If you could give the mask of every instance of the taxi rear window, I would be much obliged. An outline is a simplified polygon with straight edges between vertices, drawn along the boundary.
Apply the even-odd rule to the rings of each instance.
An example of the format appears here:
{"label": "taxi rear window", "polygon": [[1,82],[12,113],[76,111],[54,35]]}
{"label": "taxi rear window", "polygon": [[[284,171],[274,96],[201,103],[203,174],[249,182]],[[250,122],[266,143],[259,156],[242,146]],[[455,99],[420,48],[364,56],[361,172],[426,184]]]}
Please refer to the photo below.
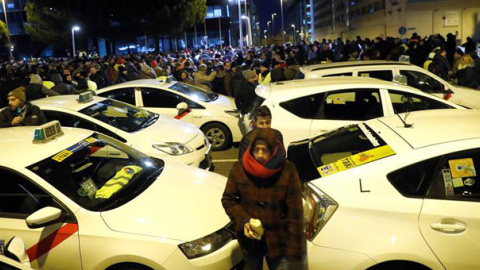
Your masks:
{"label": "taxi rear window", "polygon": [[312,140],[310,148],[310,153],[320,175],[324,177],[368,163],[388,156],[396,154],[385,141],[369,127],[362,123],[362,124],[346,126],[324,134]]}

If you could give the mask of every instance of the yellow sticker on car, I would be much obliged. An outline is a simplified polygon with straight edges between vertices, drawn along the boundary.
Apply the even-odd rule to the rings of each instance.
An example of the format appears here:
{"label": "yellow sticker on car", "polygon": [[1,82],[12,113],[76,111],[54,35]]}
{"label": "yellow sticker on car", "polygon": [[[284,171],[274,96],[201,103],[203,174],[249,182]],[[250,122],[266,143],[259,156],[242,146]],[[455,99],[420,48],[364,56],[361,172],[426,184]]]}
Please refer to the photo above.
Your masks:
{"label": "yellow sticker on car", "polygon": [[84,140],[90,143],[94,143],[98,141],[94,138],[92,137],[88,137],[90,138],[88,138]]}
{"label": "yellow sticker on car", "polygon": [[472,177],[476,176],[476,172],[473,160],[472,158],[466,158],[462,159],[448,160],[451,172],[452,178],[471,177]]}
{"label": "yellow sticker on car", "polygon": [[375,160],[376,160],[396,154],[391,147],[387,145],[386,145],[372,149],[347,157],[343,158],[331,163],[317,168],[322,178],[323,177],[330,175],[368,163]]}
{"label": "yellow sticker on car", "polygon": [[56,155],[52,157],[52,159],[58,162],[61,162],[74,153],[68,150],[64,150],[60,152]]}

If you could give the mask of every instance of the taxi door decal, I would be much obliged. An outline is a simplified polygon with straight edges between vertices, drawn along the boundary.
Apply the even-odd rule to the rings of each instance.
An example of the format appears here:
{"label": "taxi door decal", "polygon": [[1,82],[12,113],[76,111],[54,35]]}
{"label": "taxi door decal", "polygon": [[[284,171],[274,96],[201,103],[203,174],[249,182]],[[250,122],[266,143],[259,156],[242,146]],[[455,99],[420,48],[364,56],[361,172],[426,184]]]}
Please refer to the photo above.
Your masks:
{"label": "taxi door decal", "polygon": [[58,245],[77,232],[78,232],[78,224],[68,223],[57,230],[44,238],[38,242],[38,243],[31,247],[26,251],[29,258],[31,262],[37,259],[54,248]]}
{"label": "taxi door decal", "polygon": [[185,111],[182,113],[182,114],[174,116],[174,118],[179,120],[180,119],[182,118],[192,111],[193,110],[189,109]]}

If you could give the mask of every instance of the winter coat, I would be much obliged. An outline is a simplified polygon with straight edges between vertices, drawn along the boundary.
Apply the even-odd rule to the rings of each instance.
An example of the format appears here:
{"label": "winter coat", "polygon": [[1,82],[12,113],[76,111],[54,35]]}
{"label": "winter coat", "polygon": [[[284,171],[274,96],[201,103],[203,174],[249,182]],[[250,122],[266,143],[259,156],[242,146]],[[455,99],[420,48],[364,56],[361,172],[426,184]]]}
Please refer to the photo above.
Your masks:
{"label": "winter coat", "polygon": [[203,89],[210,91],[212,91],[211,83],[215,78],[217,74],[214,70],[210,75],[206,75],[206,68],[201,65],[200,65],[197,72],[193,74],[194,76],[194,81],[195,85]]}
{"label": "winter coat", "polygon": [[243,78],[242,82],[241,80],[241,85],[238,91],[235,95],[235,103],[238,110],[240,110],[243,115],[248,114],[251,110],[253,105],[253,101],[254,101],[256,97],[255,90],[256,85]]}
{"label": "winter coat", "polygon": [[[256,256],[265,254],[264,244],[268,251],[268,256],[273,258],[285,255],[288,261],[299,261],[305,253],[305,234],[303,228],[303,208],[299,176],[294,164],[286,160],[283,161],[279,171],[265,178],[256,177],[247,172],[244,159],[233,164],[221,201],[226,212],[235,225],[235,231],[243,253]],[[244,225],[252,218],[259,219],[264,229],[264,234],[261,240],[254,240],[247,238],[244,234]],[[270,129],[256,129],[248,148],[250,151],[252,143],[258,138],[266,139],[274,150],[279,142]],[[285,151],[283,147],[277,147],[278,151]],[[245,155],[252,155],[249,150]],[[272,157],[276,154],[272,151]],[[265,137],[260,134],[267,134]]]}
{"label": "winter coat", "polygon": [[55,86],[51,89],[61,95],[65,95],[72,94],[74,89],[74,88],[72,85],[64,83],[63,80],[62,76],[58,73],[54,73],[51,75],[52,79],[52,80],[55,84]]}
{"label": "winter coat", "polygon": [[0,112],[0,128],[7,127],[12,127],[11,121],[17,116],[23,116],[24,120],[19,126],[36,126],[41,125],[47,122],[45,117],[43,113],[38,106],[34,105],[30,103],[26,103],[21,115],[16,112],[17,111],[13,111],[8,107]]}
{"label": "winter coat", "polygon": [[43,85],[43,82],[40,76],[36,74],[35,74],[31,76],[30,80],[30,84],[26,86],[26,90],[25,91],[26,95],[26,99],[29,101],[37,99],[46,97],[47,96],[55,96],[60,94],[56,92],[50,89],[49,89]]}

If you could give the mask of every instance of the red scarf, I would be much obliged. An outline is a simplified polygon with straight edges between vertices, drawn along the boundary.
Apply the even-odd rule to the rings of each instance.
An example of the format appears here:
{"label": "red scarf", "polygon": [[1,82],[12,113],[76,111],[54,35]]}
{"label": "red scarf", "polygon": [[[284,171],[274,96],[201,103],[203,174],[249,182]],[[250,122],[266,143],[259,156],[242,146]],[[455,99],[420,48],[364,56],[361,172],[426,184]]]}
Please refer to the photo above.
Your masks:
{"label": "red scarf", "polygon": [[261,178],[266,178],[270,177],[282,169],[285,161],[285,151],[282,144],[280,143],[276,146],[272,155],[264,164],[260,164],[254,157],[251,153],[251,144],[244,153],[242,159],[242,163],[245,170],[251,175]]}

